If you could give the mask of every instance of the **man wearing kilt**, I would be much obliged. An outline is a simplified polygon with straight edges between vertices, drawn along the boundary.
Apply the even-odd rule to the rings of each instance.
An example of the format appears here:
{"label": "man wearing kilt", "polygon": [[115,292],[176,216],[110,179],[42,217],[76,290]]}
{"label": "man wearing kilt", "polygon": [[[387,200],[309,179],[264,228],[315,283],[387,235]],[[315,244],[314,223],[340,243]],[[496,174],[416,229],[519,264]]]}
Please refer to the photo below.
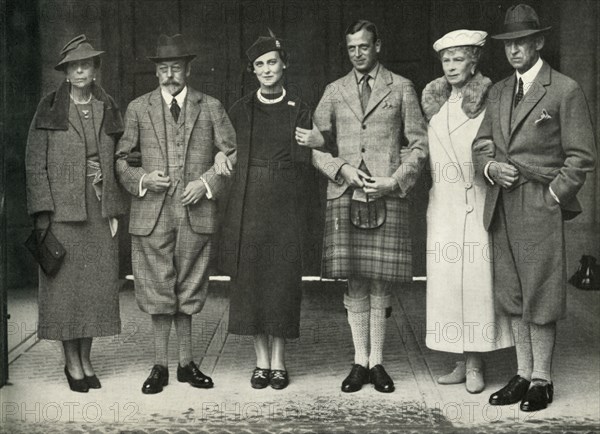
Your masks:
{"label": "man wearing kilt", "polygon": [[365,20],[357,20],[346,29],[346,44],[353,71],[328,86],[315,112],[314,121],[324,137],[327,151],[313,150],[313,164],[328,178],[327,201],[322,274],[326,278],[348,278],[348,292],[343,296],[354,344],[355,356],[351,371],[342,384],[342,392],[354,392],[360,390],[363,384],[372,383],[377,391],[386,393],[394,391],[394,384],[382,365],[386,320],[391,314],[391,288],[393,284],[412,281],[411,244],[409,229],[409,203],[407,196],[417,180],[428,154],[426,127],[414,88],[410,81],[387,70],[378,60],[381,44],[375,24]]}

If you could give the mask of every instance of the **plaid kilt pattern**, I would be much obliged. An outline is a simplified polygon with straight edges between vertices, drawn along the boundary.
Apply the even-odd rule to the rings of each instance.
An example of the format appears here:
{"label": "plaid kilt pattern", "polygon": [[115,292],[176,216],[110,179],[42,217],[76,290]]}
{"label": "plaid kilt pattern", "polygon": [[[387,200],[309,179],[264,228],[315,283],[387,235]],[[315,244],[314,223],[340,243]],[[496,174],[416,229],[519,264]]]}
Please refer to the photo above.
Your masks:
{"label": "plaid kilt pattern", "polygon": [[409,200],[392,197],[386,197],[386,221],[380,228],[366,230],[355,228],[350,221],[350,206],[352,194],[352,189],[348,189],[343,195],[338,198],[327,201],[322,264],[322,276],[328,278],[346,278],[357,277],[390,282],[408,282],[412,280],[412,246],[409,229]]}

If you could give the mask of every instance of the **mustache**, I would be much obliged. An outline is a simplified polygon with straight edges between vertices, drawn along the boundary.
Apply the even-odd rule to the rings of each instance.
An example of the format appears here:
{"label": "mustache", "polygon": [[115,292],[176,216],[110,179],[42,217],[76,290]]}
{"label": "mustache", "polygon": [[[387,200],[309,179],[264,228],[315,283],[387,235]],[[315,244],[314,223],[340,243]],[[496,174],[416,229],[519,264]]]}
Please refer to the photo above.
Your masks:
{"label": "mustache", "polygon": [[179,80],[171,79],[166,79],[160,84],[165,85],[181,85],[181,82],[177,81]]}

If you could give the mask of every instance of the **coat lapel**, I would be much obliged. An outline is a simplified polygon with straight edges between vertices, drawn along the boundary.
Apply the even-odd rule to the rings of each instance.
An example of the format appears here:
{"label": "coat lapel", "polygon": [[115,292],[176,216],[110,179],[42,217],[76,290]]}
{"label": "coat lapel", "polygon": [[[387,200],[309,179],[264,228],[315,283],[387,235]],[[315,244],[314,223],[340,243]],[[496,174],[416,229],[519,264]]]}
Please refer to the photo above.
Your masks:
{"label": "coat lapel", "polygon": [[505,144],[509,142],[511,131],[510,133],[511,114],[515,84],[515,79],[514,75],[505,80],[504,85],[501,91],[500,98],[500,120],[502,133],[505,140]]}
{"label": "coat lapel", "polygon": [[[366,118],[371,112],[391,91],[390,86],[393,81],[391,73],[387,69],[380,65],[379,76],[376,78],[372,92],[368,102],[364,115]],[[357,90],[358,94],[358,86],[355,86]]]}
{"label": "coat lapel", "polygon": [[166,134],[163,113],[163,102],[160,87],[159,87],[150,95],[148,103],[148,113],[163,155],[163,159],[166,161],[167,156],[166,141]]}
{"label": "coat lapel", "polygon": [[104,103],[96,99],[92,99],[91,103],[94,120],[95,135],[99,144],[101,143],[100,136],[100,129],[102,125],[104,118]]}
{"label": "coat lapel", "polygon": [[544,62],[543,66],[531,85],[531,86],[516,109],[517,109],[511,128],[510,136],[512,139],[512,136],[518,127],[523,121],[525,117],[529,114],[546,93],[545,86],[550,83],[550,68],[548,64]]}
{"label": "coat lapel", "polygon": [[364,116],[363,115],[358,89],[354,72],[352,69],[348,75],[345,78],[341,87],[340,91],[344,99],[358,120],[362,122]]}
{"label": "coat lapel", "polygon": [[441,108],[439,112],[431,118],[430,125],[440,142],[450,161],[458,164],[461,175],[464,180],[464,175],[462,171],[462,167],[460,163],[454,148],[453,145],[450,134],[448,120],[448,115],[449,105],[447,101]]}
{"label": "coat lapel", "polygon": [[185,124],[185,133],[184,152],[184,156],[187,155],[187,151],[191,134],[195,125],[197,119],[201,110],[201,106],[200,103],[202,98],[202,94],[188,87],[188,93],[186,97]]}
{"label": "coat lapel", "polygon": [[74,130],[79,136],[83,138],[84,134],[82,130],[82,125],[75,104],[70,104],[69,102],[68,109],[68,117],[69,123]]}

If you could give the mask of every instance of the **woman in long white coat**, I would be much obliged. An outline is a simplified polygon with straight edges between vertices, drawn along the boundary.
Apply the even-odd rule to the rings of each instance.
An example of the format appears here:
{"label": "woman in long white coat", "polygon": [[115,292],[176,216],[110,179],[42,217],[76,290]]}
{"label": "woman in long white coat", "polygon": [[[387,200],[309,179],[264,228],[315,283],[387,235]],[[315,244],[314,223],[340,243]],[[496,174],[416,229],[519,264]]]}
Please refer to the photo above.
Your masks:
{"label": "woman in long white coat", "polygon": [[492,83],[478,71],[477,64],[488,33],[481,31],[457,30],[449,33],[434,43],[433,47],[440,57],[445,75],[428,84],[423,93],[422,106],[429,123],[428,128],[432,182],[427,213],[427,327],[426,346],[435,350],[465,354],[465,360],[458,362],[451,373],[438,378],[439,384],[452,384],[466,382],[466,389],[472,393],[480,393],[485,387],[481,353],[512,346],[508,317],[499,318],[494,309],[490,236],[484,228],[482,219],[486,188],[482,175],[474,173],[471,154],[471,145],[484,116],[487,93]]}

